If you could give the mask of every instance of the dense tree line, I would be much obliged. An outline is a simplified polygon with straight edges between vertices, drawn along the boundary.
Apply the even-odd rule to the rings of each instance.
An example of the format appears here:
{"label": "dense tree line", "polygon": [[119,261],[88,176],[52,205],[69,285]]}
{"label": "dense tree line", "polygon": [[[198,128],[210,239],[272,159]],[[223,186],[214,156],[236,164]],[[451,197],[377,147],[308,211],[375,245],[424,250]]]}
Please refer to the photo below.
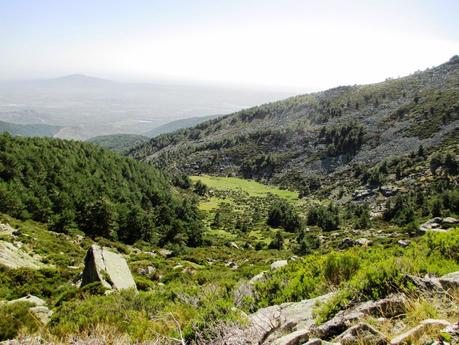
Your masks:
{"label": "dense tree line", "polygon": [[280,199],[273,201],[268,213],[267,224],[275,228],[283,228],[287,231],[294,232],[300,229],[301,225],[301,221],[298,215],[293,208],[287,201]]}
{"label": "dense tree line", "polygon": [[142,240],[161,245],[171,242],[189,245],[197,245],[201,243],[201,223],[195,203],[173,191],[166,177],[156,169],[148,165],[89,144],[80,142],[40,138],[13,138],[8,135],[0,135],[0,211],[22,219],[31,219],[48,223],[52,230],[65,232],[77,227],[89,235],[118,239],[128,243]]}
{"label": "dense tree line", "polygon": [[334,156],[342,154],[356,154],[364,142],[364,138],[365,132],[363,127],[355,123],[351,123],[349,124],[334,126],[323,126],[320,132],[320,142],[327,145],[327,154]]}

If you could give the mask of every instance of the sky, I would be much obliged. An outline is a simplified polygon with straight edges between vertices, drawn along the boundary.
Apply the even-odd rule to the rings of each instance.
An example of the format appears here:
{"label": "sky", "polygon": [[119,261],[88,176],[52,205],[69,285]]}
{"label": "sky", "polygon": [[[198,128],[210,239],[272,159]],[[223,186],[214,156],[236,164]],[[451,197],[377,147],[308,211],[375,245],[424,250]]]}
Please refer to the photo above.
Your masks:
{"label": "sky", "polygon": [[336,86],[377,82],[405,75],[443,63],[459,52],[459,0],[352,1],[313,0],[47,0],[0,0],[0,80],[46,78],[76,73],[127,81],[144,81],[165,80],[259,86],[280,90],[318,90]]}

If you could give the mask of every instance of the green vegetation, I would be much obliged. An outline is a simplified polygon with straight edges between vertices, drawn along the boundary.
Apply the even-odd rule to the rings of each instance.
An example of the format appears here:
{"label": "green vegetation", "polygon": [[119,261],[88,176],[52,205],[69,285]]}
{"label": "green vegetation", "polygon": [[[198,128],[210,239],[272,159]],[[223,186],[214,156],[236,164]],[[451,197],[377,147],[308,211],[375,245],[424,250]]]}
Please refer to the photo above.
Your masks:
{"label": "green vegetation", "polygon": [[0,210],[18,218],[48,222],[54,231],[67,232],[74,228],[79,228],[92,237],[100,236],[130,243],[140,240],[162,245],[172,242],[176,245],[197,245],[201,243],[201,224],[196,206],[189,198],[174,192],[166,177],[154,168],[86,143],[38,138],[14,138],[4,134],[0,138]]}
{"label": "green vegetation", "polygon": [[112,135],[107,135],[94,137],[87,140],[86,141],[90,143],[99,145],[105,148],[122,154],[126,154],[133,148],[148,141],[150,139],[146,136],[131,134],[114,134]]}

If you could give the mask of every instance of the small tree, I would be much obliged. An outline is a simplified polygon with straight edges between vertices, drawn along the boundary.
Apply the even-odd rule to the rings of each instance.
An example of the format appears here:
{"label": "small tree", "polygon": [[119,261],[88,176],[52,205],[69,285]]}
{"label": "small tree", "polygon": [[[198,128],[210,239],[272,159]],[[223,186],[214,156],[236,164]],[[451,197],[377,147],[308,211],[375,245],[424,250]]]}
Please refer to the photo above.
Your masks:
{"label": "small tree", "polygon": [[283,248],[284,243],[284,239],[282,234],[281,231],[277,231],[274,238],[269,245],[270,250],[271,249],[275,249],[279,250]]}

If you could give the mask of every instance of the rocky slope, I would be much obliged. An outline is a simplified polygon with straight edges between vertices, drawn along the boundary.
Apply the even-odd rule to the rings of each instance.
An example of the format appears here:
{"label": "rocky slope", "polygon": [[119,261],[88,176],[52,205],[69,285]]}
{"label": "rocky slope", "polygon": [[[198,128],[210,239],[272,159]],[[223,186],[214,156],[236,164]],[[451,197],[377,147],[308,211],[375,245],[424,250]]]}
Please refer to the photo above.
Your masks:
{"label": "rocky slope", "polygon": [[312,175],[322,176],[348,170],[357,165],[371,165],[391,156],[403,155],[416,150],[422,145],[426,149],[439,146],[449,138],[457,138],[459,122],[459,57],[455,56],[448,62],[437,67],[402,78],[371,85],[345,86],[321,92],[294,97],[281,101],[252,108],[198,125],[190,129],[185,129],[157,137],[130,152],[131,156],[174,170],[191,174],[205,173],[223,175],[235,175],[288,185]]}

